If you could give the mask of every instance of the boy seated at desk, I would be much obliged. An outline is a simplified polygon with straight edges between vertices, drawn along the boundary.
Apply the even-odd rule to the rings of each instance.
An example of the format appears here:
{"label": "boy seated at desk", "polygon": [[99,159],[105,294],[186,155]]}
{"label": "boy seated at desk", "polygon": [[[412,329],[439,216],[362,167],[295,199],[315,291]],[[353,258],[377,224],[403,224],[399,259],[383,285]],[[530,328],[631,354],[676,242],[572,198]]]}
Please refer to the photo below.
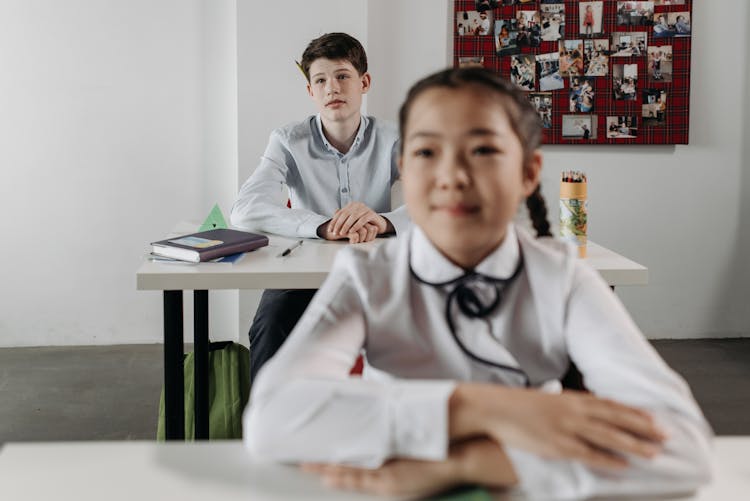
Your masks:
{"label": "boy seated at desk", "polygon": [[[319,112],[302,121],[284,126],[273,131],[259,165],[241,188],[231,212],[231,222],[235,227],[293,237],[345,240],[354,243],[371,241],[379,235],[400,233],[409,225],[409,218],[403,206],[391,212],[391,186],[398,179],[397,156],[398,132],[396,126],[359,113],[363,97],[370,89],[371,77],[367,70],[367,56],[359,41],[345,33],[329,33],[311,41],[303,53],[300,66],[307,80],[307,91]],[[288,336],[314,295],[315,289],[269,290],[264,291],[250,330],[251,378],[278,349]],[[289,207],[283,197],[283,186],[289,190]]]}

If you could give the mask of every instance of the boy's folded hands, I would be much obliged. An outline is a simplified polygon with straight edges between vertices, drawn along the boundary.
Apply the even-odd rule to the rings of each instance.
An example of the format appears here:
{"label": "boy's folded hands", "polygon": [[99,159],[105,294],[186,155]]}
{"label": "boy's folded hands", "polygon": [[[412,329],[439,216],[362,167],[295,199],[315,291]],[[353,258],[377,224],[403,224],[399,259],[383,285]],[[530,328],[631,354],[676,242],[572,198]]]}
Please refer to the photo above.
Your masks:
{"label": "boy's folded hands", "polygon": [[350,243],[361,243],[374,240],[377,236],[392,231],[392,226],[387,219],[377,213],[361,202],[351,202],[335,212],[332,218],[318,229],[318,235],[327,240],[337,240],[348,239]]}

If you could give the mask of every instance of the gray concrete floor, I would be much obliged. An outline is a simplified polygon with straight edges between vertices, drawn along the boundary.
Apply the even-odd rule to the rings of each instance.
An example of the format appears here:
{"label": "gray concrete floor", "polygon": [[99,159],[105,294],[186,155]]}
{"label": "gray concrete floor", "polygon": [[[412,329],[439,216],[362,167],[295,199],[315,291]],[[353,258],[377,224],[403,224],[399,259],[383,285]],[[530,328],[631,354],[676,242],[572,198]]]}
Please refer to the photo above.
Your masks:
{"label": "gray concrete floor", "polygon": [[[80,347],[0,348],[0,443],[11,441],[110,440],[154,439],[162,378],[162,345],[127,345],[123,346]],[[718,435],[750,434],[750,339],[719,339],[715,340],[663,340],[652,342],[668,363],[688,380],[698,401]]]}

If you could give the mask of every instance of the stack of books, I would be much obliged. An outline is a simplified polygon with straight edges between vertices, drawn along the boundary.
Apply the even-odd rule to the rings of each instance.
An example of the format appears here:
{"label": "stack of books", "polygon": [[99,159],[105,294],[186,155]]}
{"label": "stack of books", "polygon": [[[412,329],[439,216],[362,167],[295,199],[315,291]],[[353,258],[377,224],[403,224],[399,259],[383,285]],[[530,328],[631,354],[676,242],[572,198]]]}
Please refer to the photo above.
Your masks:
{"label": "stack of books", "polygon": [[268,245],[268,236],[225,228],[219,228],[167,239],[151,243],[152,247],[152,255],[158,258],[163,258],[185,262],[195,263],[213,261],[220,259],[231,262],[235,261],[245,253]]}

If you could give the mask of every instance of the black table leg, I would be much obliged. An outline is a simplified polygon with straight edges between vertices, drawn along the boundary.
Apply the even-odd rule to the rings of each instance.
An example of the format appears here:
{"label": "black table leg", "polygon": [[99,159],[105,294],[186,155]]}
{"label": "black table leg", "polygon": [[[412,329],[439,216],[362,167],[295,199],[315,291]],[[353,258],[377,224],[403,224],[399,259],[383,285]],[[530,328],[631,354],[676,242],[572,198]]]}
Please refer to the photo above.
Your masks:
{"label": "black table leg", "polygon": [[165,290],[163,294],[164,300],[164,383],[165,405],[165,435],[167,440],[184,440],[184,389],[183,366],[183,307],[181,290]]}
{"label": "black table leg", "polygon": [[195,424],[195,439],[209,439],[209,402],[208,387],[209,343],[208,294],[208,290],[194,290],[194,378],[195,398],[194,402]]}

